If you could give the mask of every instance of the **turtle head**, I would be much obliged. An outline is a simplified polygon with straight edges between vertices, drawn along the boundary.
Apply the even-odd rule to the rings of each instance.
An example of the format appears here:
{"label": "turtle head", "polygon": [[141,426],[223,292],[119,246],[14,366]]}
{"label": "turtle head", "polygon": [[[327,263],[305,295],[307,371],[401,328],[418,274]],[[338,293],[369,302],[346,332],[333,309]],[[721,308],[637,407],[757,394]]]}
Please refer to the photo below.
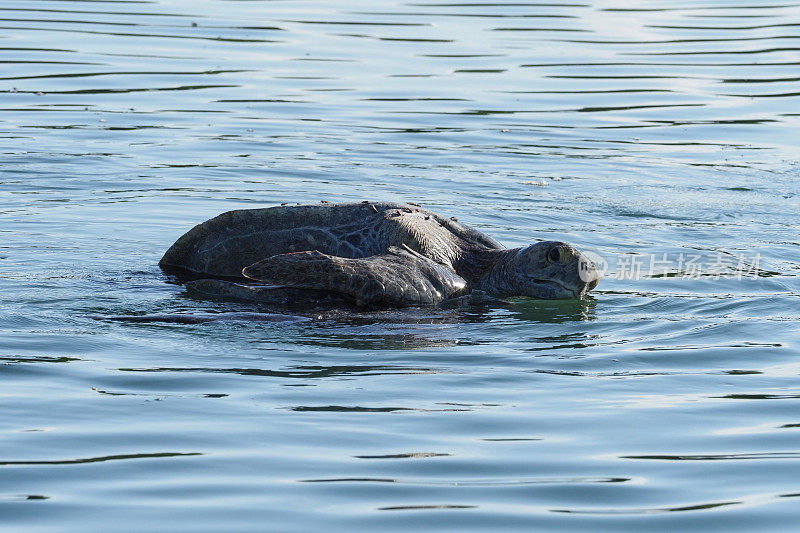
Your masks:
{"label": "turtle head", "polygon": [[599,280],[599,274],[593,261],[573,247],[566,243],[553,241],[543,241],[532,245],[511,251],[501,271],[502,282],[496,284],[507,295],[527,296],[544,299],[555,299],[578,298],[596,286]]}

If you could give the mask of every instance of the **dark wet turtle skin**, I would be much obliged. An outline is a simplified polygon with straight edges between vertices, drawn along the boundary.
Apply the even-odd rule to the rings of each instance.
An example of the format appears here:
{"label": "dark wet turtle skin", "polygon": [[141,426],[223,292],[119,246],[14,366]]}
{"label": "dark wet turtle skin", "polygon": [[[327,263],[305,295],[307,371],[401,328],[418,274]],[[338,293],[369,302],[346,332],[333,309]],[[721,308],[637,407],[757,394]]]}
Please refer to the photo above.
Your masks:
{"label": "dark wet turtle skin", "polygon": [[[521,295],[542,298],[579,298],[598,283],[594,264],[567,243],[544,241],[527,247],[508,250],[489,237],[451,218],[443,217],[414,204],[379,202],[285,206],[226,212],[195,227],[177,240],[160,261],[162,270],[196,279],[194,286],[203,295],[231,296],[239,299],[268,302],[282,293],[276,289],[308,290],[345,295],[360,305],[398,306],[435,304],[478,290],[500,297]],[[247,284],[246,277],[269,285],[265,286]]]}
{"label": "dark wet turtle skin", "polygon": [[404,244],[439,263],[450,265],[468,248],[502,249],[501,245],[489,237],[469,227],[413,205],[412,204],[386,203],[329,204],[274,207],[229,211],[196,226],[176,241],[161,260],[160,265],[163,269],[177,268],[212,277],[240,278],[244,267],[278,254],[302,251],[316,251],[333,256],[349,258],[362,258],[385,253],[390,246],[400,247]]}

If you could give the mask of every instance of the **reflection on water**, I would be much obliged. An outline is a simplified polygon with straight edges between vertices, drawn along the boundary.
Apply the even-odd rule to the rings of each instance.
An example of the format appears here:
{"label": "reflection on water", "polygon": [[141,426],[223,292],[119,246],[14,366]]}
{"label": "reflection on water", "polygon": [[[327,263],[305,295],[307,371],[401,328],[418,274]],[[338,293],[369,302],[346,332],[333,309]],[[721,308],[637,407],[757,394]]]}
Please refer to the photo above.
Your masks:
{"label": "reflection on water", "polygon": [[361,365],[357,366],[332,366],[328,367],[296,366],[284,371],[250,368],[120,368],[119,370],[125,372],[197,372],[234,373],[249,376],[261,376],[287,378],[308,379],[350,376],[435,373],[435,369],[427,368],[403,367],[387,365],[368,366]]}
{"label": "reflection on water", "polygon": [[[144,508],[154,530],[331,530],[648,530],[783,531],[797,519],[798,409],[798,258],[797,61],[800,4],[789,2],[499,2],[335,2],[6,0],[0,10],[0,428],[5,446],[0,465],[2,524],[13,530],[52,530],[120,527],[140,521]],[[357,312],[340,308],[284,314],[253,304],[192,298],[155,266],[168,245],[195,224],[230,208],[364,199],[416,202],[475,226],[511,248],[544,239],[565,240],[614,264],[614,258],[759,257],[760,275],[738,279],[727,271],[694,276],[677,265],[628,277],[616,263],[587,301],[463,300],[442,308]]]}
{"label": "reflection on water", "polygon": [[554,300],[550,301],[527,299],[521,299],[516,301],[512,311],[514,318],[521,320],[539,323],[559,323],[575,321],[583,321],[596,320],[596,312],[597,300],[590,296],[586,299],[578,300]]}

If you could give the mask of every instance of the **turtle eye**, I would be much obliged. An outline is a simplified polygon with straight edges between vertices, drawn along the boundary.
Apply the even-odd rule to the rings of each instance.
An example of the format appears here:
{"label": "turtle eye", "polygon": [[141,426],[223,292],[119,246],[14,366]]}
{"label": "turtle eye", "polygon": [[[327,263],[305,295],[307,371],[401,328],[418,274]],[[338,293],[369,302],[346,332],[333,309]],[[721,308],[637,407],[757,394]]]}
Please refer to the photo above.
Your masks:
{"label": "turtle eye", "polygon": [[548,251],[547,257],[549,261],[555,263],[559,261],[560,259],[560,253],[559,249],[556,245]]}

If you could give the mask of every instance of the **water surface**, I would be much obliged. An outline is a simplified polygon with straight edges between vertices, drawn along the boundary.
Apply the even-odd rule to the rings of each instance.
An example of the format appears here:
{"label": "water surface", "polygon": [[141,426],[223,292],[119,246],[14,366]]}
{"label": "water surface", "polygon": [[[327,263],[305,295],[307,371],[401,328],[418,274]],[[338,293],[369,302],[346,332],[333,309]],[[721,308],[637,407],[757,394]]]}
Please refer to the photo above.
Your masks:
{"label": "water surface", "polygon": [[[798,519],[800,452],[798,169],[800,4],[791,2],[424,2],[159,0],[91,1],[6,0],[0,7],[0,513],[0,525],[15,531],[111,530],[262,531],[548,530],[783,530]],[[226,210],[288,203],[365,200],[412,200],[479,228],[511,247],[543,239],[566,240],[607,260],[607,277],[585,302],[518,301],[268,322],[240,320],[187,324],[106,322],[92,316],[173,313],[265,312],[256,306],[193,299],[159,272],[156,262],[171,243],[193,225]]]}

